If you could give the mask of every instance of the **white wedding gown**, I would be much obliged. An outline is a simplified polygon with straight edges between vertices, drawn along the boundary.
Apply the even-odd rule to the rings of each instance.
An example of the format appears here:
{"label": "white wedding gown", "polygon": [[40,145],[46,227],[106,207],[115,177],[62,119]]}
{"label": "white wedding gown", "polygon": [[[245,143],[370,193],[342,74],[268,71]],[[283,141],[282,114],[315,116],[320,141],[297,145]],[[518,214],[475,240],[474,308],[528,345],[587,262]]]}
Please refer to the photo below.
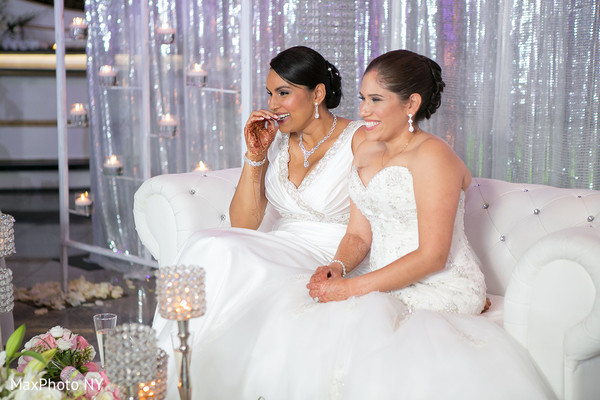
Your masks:
{"label": "white wedding gown", "polygon": [[[477,314],[485,302],[485,287],[476,257],[471,252],[462,229],[463,203],[459,207],[450,255],[445,271],[391,294],[377,292],[340,302],[314,303],[305,287],[315,268],[330,261],[344,232],[348,213],[348,186],[352,198],[371,223],[374,236],[369,268],[377,269],[417,247],[416,209],[410,172],[402,167],[386,167],[365,186],[354,168],[348,178],[352,154],[350,148],[351,136],[360,124],[352,123],[298,189],[289,182],[287,171],[289,136],[280,134],[269,152],[270,167],[266,176],[267,197],[283,218],[276,231],[267,233],[236,229],[210,230],[197,234],[181,253],[180,264],[195,264],[206,268],[207,314],[190,322],[193,337],[191,369],[192,395],[194,399],[331,399],[550,399],[554,397],[524,350],[500,327]],[[159,334],[159,345],[172,355],[170,334],[176,332],[176,325],[157,317],[154,324]],[[169,399],[177,399],[177,374],[172,360],[169,365]]]}

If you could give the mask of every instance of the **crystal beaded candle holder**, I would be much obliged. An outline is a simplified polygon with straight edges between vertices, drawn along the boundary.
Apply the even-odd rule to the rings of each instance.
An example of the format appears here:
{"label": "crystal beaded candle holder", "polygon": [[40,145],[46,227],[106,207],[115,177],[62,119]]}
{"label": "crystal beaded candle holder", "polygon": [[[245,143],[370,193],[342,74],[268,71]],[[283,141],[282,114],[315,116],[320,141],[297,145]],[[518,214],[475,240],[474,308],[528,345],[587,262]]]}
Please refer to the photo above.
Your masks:
{"label": "crystal beaded candle holder", "polygon": [[8,214],[4,214],[0,212],[0,258],[3,258],[11,254],[15,253],[14,234],[14,224],[15,220],[12,216]]}
{"label": "crystal beaded candle holder", "polygon": [[142,382],[149,382],[156,376],[157,366],[157,356],[156,332],[150,327],[142,324],[131,323],[118,326],[106,335],[104,346],[105,352],[105,369],[110,381],[127,388],[131,396],[137,395],[137,389]]}
{"label": "crystal beaded candle holder", "polygon": [[140,383],[138,395],[139,399],[151,399],[162,400],[166,398],[167,389],[168,355],[165,351],[159,348],[157,354],[157,368],[156,375],[153,380],[148,383]]}
{"label": "crystal beaded candle holder", "polygon": [[159,269],[156,273],[157,278],[156,289],[158,301],[158,311],[163,318],[173,320],[183,321],[204,315],[206,309],[205,302],[205,273],[203,268],[196,266],[184,266],[164,267]]}
{"label": "crystal beaded candle holder", "polygon": [[0,313],[6,313],[12,311],[14,306],[13,286],[12,281],[12,271],[7,268],[0,268]]}

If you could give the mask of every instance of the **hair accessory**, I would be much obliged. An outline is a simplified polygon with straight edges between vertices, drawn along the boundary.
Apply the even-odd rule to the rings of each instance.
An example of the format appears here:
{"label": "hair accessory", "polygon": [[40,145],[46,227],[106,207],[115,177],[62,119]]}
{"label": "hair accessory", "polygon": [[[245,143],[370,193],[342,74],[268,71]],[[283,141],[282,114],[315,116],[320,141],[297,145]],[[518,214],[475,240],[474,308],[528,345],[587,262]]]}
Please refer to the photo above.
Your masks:
{"label": "hair accessory", "polygon": [[316,146],[311,149],[312,150],[307,151],[303,145],[302,132],[299,133],[299,147],[303,153],[304,161],[304,167],[307,168],[309,167],[308,159],[318,148],[319,146],[331,136],[335,128],[337,120],[337,116],[334,115],[334,118],[332,126],[329,132],[322,140],[318,142]]}
{"label": "hair accessory", "polygon": [[408,118],[409,127],[408,129],[410,133],[414,132],[413,122],[412,117],[413,116],[412,114],[408,114],[409,120]]}
{"label": "hair accessory", "polygon": [[315,112],[314,117],[316,119],[318,119],[320,115],[319,116],[318,108],[318,104],[316,101],[314,104],[315,108]]}
{"label": "hair accessory", "polygon": [[341,265],[342,267],[342,275],[340,276],[344,277],[346,274],[346,268],[343,262],[337,259],[335,259],[331,261],[330,264],[333,263],[337,263]]}
{"label": "hair accessory", "polygon": [[267,157],[265,155],[265,158],[263,160],[259,161],[253,161],[249,159],[245,154],[244,156],[244,162],[253,167],[255,167],[262,166],[266,161]]}

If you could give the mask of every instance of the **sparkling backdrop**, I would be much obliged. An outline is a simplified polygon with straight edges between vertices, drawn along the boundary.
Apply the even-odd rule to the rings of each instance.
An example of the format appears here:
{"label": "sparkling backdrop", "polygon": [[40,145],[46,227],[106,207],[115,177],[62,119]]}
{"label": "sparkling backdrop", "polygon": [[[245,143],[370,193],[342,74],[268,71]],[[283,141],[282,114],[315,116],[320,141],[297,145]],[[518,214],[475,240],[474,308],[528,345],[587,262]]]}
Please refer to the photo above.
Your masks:
{"label": "sparkling backdrop", "polygon": [[[514,181],[600,189],[599,131],[600,95],[600,1],[586,0],[487,2],[483,0],[368,0],[364,1],[234,0],[149,0],[146,25],[141,1],[117,2],[86,0],[86,15],[91,28],[87,47],[92,143],[91,169],[92,173],[94,244],[124,253],[140,254],[142,247],[133,228],[133,195],[147,175],[192,171],[201,161],[212,169],[240,166],[242,139],[240,91],[241,81],[240,20],[242,7],[252,7],[252,31],[253,109],[267,106],[265,83],[270,59],[283,49],[300,44],[314,48],[339,68],[343,79],[344,97],[335,114],[357,119],[359,80],[370,59],[393,48],[405,48],[431,57],[441,65],[446,86],[439,111],[421,127],[446,139],[469,166],[473,175]],[[185,86],[185,69],[196,62],[208,72],[207,88]],[[173,138],[158,137],[157,120],[167,112],[178,120],[178,135]],[[107,63],[119,69],[118,84],[114,88],[98,85],[98,68]],[[118,155],[124,165],[123,177],[104,177],[101,166],[108,155]],[[165,23],[176,30],[173,44],[162,44],[156,28]],[[149,110],[145,111],[142,95],[145,85],[150,88]],[[141,62],[145,50],[148,56],[147,65]],[[95,260],[105,266],[110,260]]]}

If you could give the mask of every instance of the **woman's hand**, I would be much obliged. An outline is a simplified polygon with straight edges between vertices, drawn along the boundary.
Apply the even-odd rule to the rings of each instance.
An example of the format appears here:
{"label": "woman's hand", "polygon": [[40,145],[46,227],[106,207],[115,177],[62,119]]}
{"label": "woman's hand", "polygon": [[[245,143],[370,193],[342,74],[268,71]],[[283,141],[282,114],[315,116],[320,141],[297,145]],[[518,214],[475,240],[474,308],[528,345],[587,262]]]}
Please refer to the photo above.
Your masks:
{"label": "woman's hand", "polygon": [[275,122],[277,118],[276,114],[266,110],[258,110],[252,112],[245,126],[244,131],[245,138],[248,151],[248,157],[253,161],[259,161],[263,160],[269,147],[274,140],[277,129]]}
{"label": "woman's hand", "polygon": [[309,282],[314,283],[326,280],[333,277],[342,277],[342,268],[336,263],[325,266],[321,266],[316,269],[314,273],[311,277]]}
{"label": "woman's hand", "polygon": [[[309,289],[309,294],[315,301],[324,302],[345,300],[354,295],[351,290],[351,279],[346,279],[341,277],[341,273],[332,271],[336,276],[332,276],[326,279],[321,279],[323,273],[317,270],[306,287]],[[327,267],[321,267],[318,269],[325,268],[329,268]]]}

